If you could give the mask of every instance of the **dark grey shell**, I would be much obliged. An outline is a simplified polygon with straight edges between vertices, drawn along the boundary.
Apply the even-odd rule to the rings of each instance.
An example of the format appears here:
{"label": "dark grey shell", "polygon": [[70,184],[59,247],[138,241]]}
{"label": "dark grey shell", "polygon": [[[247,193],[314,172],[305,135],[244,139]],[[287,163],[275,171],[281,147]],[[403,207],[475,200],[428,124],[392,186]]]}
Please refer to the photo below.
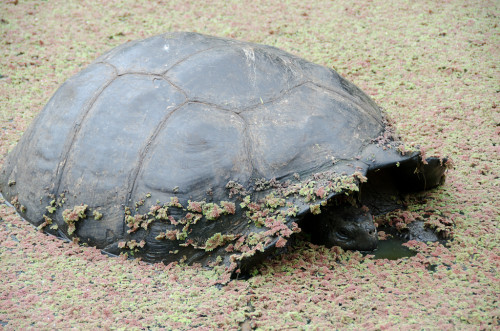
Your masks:
{"label": "dark grey shell", "polygon": [[435,158],[423,171],[418,151],[403,155],[393,148],[400,142],[392,142],[382,111],[367,95],[332,70],[306,61],[273,47],[191,33],[169,33],[122,45],[103,55],[60,87],[8,157],[0,175],[0,189],[7,200],[12,202],[26,219],[50,233],[66,237],[79,237],[80,241],[112,253],[129,250],[149,261],[222,262],[233,267],[282,245],[296,230],[296,223],[312,211],[318,213],[320,204],[337,195],[357,191],[361,179],[379,169],[391,168],[390,175],[408,191],[437,186],[445,169]]}

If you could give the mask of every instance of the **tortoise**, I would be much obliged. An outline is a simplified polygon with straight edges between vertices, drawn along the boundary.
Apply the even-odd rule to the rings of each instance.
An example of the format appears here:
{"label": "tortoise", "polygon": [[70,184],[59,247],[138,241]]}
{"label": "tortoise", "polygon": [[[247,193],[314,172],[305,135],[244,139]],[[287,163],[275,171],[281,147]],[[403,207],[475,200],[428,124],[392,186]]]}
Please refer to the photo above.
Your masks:
{"label": "tortoise", "polygon": [[105,53],[59,88],[7,157],[0,175],[0,190],[26,220],[48,233],[96,247],[111,254],[127,253],[151,262],[181,262],[223,267],[231,271],[247,270],[270,254],[280,253],[301,229],[310,234],[310,240],[316,243],[356,250],[374,250],[377,244],[377,234],[372,217],[398,207],[397,198],[404,194],[433,188],[443,183],[446,169],[445,160],[436,157],[422,158],[420,149],[404,147],[382,109],[358,88],[334,71],[270,46],[186,32],[172,32],[124,44]]}

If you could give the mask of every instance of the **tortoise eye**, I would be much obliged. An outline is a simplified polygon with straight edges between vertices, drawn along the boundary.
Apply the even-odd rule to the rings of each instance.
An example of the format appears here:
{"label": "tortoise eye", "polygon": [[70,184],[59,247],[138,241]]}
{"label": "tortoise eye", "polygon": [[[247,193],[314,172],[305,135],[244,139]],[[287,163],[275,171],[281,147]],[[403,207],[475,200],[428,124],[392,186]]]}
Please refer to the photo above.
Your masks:
{"label": "tortoise eye", "polygon": [[344,229],[340,229],[338,230],[337,231],[337,235],[342,239],[348,239],[349,237],[349,236],[348,232]]}

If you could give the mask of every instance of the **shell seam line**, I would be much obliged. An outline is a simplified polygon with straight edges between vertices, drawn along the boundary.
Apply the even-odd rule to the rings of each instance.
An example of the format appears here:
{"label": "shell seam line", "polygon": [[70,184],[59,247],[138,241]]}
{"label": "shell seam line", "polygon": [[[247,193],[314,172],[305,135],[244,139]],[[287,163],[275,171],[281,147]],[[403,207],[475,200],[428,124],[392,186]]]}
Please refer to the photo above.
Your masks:
{"label": "shell seam line", "polygon": [[[127,72],[119,73],[118,72],[117,77],[120,77],[130,75],[134,75],[143,76],[161,79],[165,81],[184,95],[185,98],[188,99],[188,96],[186,92],[181,88],[177,85],[172,82],[169,78],[163,74],[159,73],[153,73],[142,71],[131,71]],[[98,62],[103,64],[107,64],[109,63],[103,62]]]}
{"label": "shell seam line", "polygon": [[313,81],[307,81],[310,83],[315,86],[320,88],[337,95],[341,97],[345,100],[349,102],[351,102],[361,110],[364,114],[369,116],[376,120],[380,125],[384,124],[378,119],[370,113],[365,111],[364,107],[358,102],[354,100],[346,93],[340,92],[323,85],[317,83]]}
{"label": "shell seam line", "polygon": [[253,110],[259,107],[259,106],[269,104],[274,102],[284,97],[285,95],[290,94],[291,91],[297,88],[310,82],[311,81],[304,81],[282,92],[277,96],[276,97],[266,101],[265,102],[257,103],[253,105],[244,108],[240,111],[237,113],[239,114],[249,110]]}
{"label": "shell seam line", "polygon": [[[122,205],[130,207],[130,201],[133,194],[136,188],[136,182],[140,172],[143,166],[144,160],[148,153],[150,145],[154,142],[159,134],[164,128],[170,117],[181,108],[188,103],[188,99],[183,102],[176,107],[163,118],[155,128],[150,136],[146,142],[141,149],[139,155],[137,165],[133,168],[135,169],[132,173],[131,179],[126,197],[125,203]],[[124,214],[123,225],[123,233],[125,233],[125,216]]]}
{"label": "shell seam line", "polygon": [[157,77],[163,79],[165,78],[161,75],[163,74],[159,74],[143,71],[126,71],[128,72],[118,73],[117,76],[118,77],[129,75],[137,75],[144,76]]}
{"label": "shell seam line", "polygon": [[140,71],[133,71],[129,72],[125,72],[117,75],[119,77],[129,75],[136,75],[149,77],[161,79],[165,81],[184,95],[185,98],[188,99],[188,96],[186,92],[181,88],[177,85],[173,83],[169,77],[164,75],[165,74],[159,74]]}
{"label": "shell seam line", "polygon": [[[12,175],[16,166],[15,160],[19,159],[19,155],[27,155],[26,150],[29,146],[26,143],[21,146],[19,144],[20,138],[16,144],[13,150],[12,150],[7,154],[9,162],[8,163],[6,158],[4,161],[3,170],[8,170],[9,173],[5,172],[5,178],[9,179]],[[33,119],[28,128],[29,132],[25,131],[21,136],[21,139],[27,132],[29,136],[27,140],[30,142],[34,140],[32,138],[39,126],[37,124],[42,120],[42,116],[46,117],[46,113],[44,112],[46,105],[42,110],[40,114]],[[49,101],[49,104],[51,99],[52,99],[53,95]],[[12,157],[15,156],[15,158]]]}
{"label": "shell seam line", "polygon": [[221,48],[228,47],[227,45],[220,45],[218,46],[214,46],[206,49],[200,50],[189,55],[183,58],[171,65],[171,66],[161,73],[161,75],[167,75],[168,72],[180,64],[186,61],[190,58],[201,53],[217,48]]}
{"label": "shell seam line", "polygon": [[224,111],[231,112],[235,114],[239,114],[239,113],[235,111],[224,107],[218,104],[203,101],[197,100],[189,99],[188,98],[187,103],[199,104],[204,105]]}
{"label": "shell seam line", "polygon": [[67,162],[68,156],[75,141],[77,136],[80,132],[81,128],[87,117],[90,111],[94,105],[97,100],[106,89],[118,76],[116,67],[108,63],[103,63],[113,68],[114,72],[113,78],[106,82],[89,102],[86,109],[79,119],[80,119],[79,124],[73,124],[74,128],[73,136],[70,141],[68,145],[64,147],[63,154],[62,152],[63,160],[58,165],[55,175],[57,182],[54,193],[54,194],[58,196],[64,172]]}
{"label": "shell seam line", "polygon": [[183,94],[187,101],[189,99],[188,94],[180,87],[172,82],[169,78],[170,77],[164,76],[166,75],[161,75],[162,78],[166,81],[172,86],[176,89]]}

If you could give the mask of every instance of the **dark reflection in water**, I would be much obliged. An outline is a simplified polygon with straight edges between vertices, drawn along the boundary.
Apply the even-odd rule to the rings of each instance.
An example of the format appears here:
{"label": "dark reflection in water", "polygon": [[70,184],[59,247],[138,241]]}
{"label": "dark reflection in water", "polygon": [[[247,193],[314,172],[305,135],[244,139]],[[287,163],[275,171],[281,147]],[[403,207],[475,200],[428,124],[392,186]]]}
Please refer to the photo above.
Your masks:
{"label": "dark reflection in water", "polygon": [[409,257],[416,255],[416,252],[411,250],[401,244],[407,241],[399,238],[391,238],[386,240],[379,240],[378,247],[375,251],[371,252],[367,252],[367,254],[374,255],[374,259],[387,259],[394,260],[402,258]]}

